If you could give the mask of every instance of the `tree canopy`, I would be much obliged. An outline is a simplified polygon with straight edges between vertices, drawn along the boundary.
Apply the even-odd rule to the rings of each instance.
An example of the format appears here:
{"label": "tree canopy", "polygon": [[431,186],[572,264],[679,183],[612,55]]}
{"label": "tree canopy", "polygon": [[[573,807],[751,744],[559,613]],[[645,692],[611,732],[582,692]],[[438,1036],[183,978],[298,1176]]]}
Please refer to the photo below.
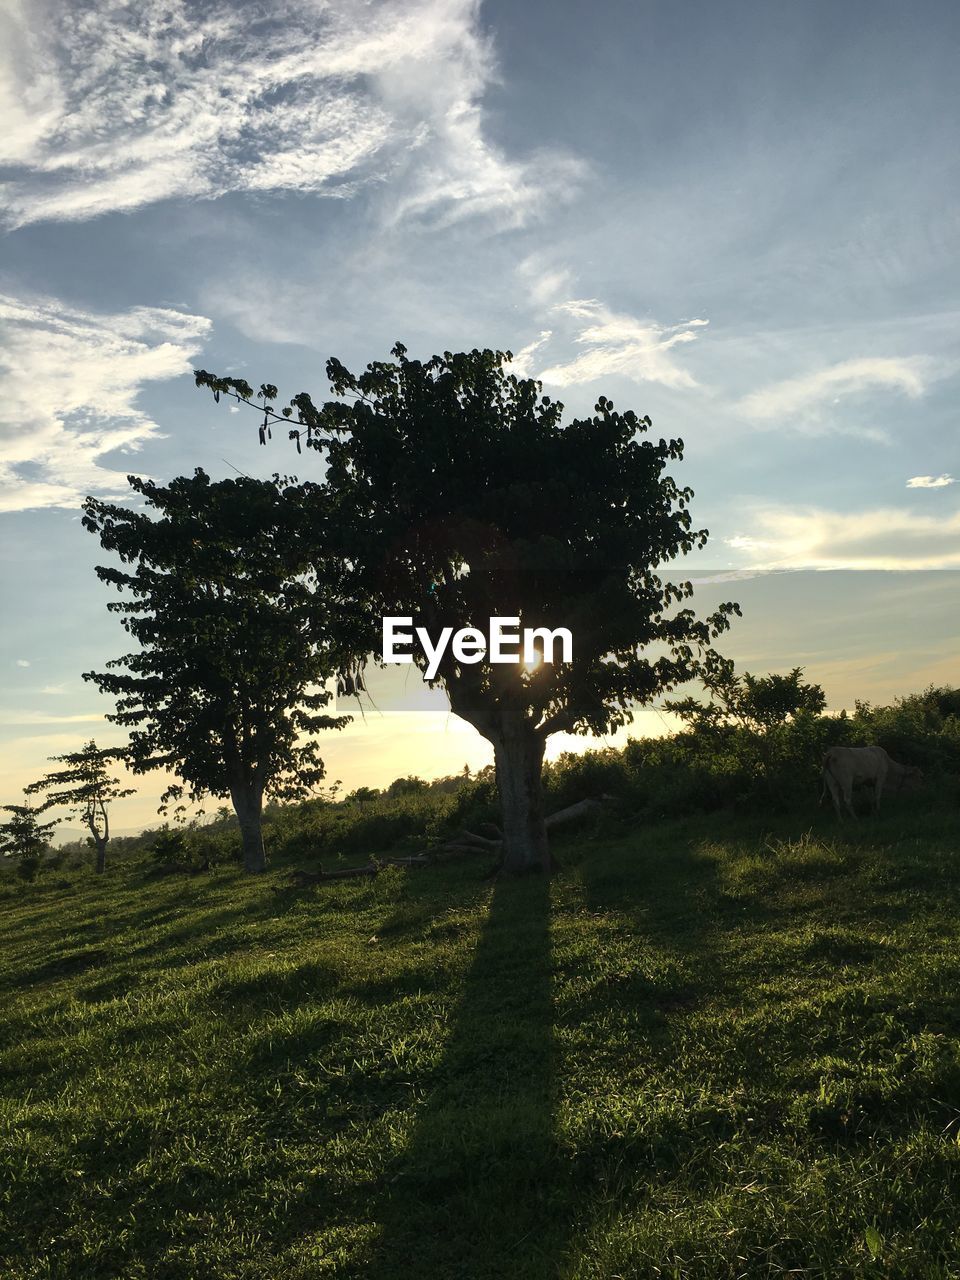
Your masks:
{"label": "tree canopy", "polygon": [[325,775],[317,741],[308,735],[349,722],[322,712],[333,694],[322,686],[339,666],[335,621],[326,604],[331,595],[317,581],[317,568],[305,562],[297,525],[303,514],[289,481],[277,476],[270,482],[238,477],[214,483],[199,468],[192,477],[179,477],[166,486],[129,476],[129,484],[154,514],[87,498],[83,524],[128,567],[97,567],[97,575],[126,597],[108,604],[140,648],[107,664],[113,671],[83,673],[103,692],[117,696],[116,712],[107,718],[129,728],[128,758],[135,773],[164,768],[180,778],[164,794],[164,804],[184,798],[230,797],[241,823],[246,869],[256,872],[266,866],[260,825],[264,795],[284,800],[302,798]]}
{"label": "tree canopy", "polygon": [[[517,618],[523,627],[567,628],[573,633],[573,662],[534,667],[462,663],[448,647],[437,675],[455,711],[494,745],[504,822],[504,864],[514,871],[548,862],[540,799],[540,775],[546,738],[555,731],[605,733],[629,721],[634,706],[689,680],[738,607],[730,602],[702,621],[689,606],[690,583],[666,581],[657,570],[705,543],[707,532],[692,526],[689,488],[679,488],[665,468],[683,458],[682,440],[644,439],[652,422],[599,396],[593,416],[563,423],[563,405],[542,394],[541,384],[509,373],[510,352],[476,350],[412,361],[399,343],[390,362],[373,362],[357,376],[333,358],[326,369],[335,398],[319,406],[303,392],[277,413],[275,386],[261,385],[262,442],[272,422],[291,420],[290,437],[325,454],[325,531],[335,530],[336,550],[351,567],[354,596],[369,609],[368,652],[376,648],[382,616],[409,616],[435,636],[445,627],[486,629],[492,616]],[[253,404],[255,392],[246,381],[197,372],[197,384]]]}

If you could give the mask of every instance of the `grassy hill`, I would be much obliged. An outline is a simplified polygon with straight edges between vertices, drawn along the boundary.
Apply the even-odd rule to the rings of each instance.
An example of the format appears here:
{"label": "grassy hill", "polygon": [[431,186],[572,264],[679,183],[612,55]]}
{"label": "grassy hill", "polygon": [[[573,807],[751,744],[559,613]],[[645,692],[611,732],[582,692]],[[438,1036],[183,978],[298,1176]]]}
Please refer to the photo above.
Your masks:
{"label": "grassy hill", "polygon": [[4,1277],[252,1280],[330,1276],[399,1277],[960,1277],[960,854],[955,806],[926,798],[839,832],[832,819],[800,812],[766,821],[723,813],[655,823],[616,838],[580,833],[559,845],[562,868],[551,881],[489,882],[475,860],[326,884],[306,894],[285,888],[281,873],[246,880],[230,865],[204,875],[153,875],[137,860],[115,866],[99,883],[87,872],[51,873],[31,885],[9,885],[0,904],[0,1272]]}

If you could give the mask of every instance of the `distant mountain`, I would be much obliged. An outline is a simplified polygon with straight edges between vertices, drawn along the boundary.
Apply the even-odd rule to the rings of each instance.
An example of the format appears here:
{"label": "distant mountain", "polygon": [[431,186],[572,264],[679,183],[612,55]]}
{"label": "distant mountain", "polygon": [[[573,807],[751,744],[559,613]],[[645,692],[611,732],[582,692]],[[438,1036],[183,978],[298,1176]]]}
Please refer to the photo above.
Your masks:
{"label": "distant mountain", "polygon": [[84,839],[87,833],[82,829],[59,826],[52,832],[51,843],[56,847],[68,843]]}

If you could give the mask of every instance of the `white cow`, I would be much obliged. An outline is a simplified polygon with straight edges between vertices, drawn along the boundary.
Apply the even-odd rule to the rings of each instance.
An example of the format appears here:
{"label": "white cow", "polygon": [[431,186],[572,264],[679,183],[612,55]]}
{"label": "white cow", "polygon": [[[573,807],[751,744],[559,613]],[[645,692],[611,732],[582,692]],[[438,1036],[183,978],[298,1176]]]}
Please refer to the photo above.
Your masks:
{"label": "white cow", "polygon": [[914,766],[905,766],[893,761],[884,749],[876,746],[856,747],[837,746],[830,749],[824,757],[823,766],[824,791],[821,795],[821,802],[829,789],[838,816],[842,821],[843,815],[841,803],[852,817],[857,818],[852,803],[852,793],[855,783],[870,782],[874,788],[874,812],[879,813],[881,797],[885,788],[898,792],[902,789],[910,789],[920,784],[923,777],[922,772]]}

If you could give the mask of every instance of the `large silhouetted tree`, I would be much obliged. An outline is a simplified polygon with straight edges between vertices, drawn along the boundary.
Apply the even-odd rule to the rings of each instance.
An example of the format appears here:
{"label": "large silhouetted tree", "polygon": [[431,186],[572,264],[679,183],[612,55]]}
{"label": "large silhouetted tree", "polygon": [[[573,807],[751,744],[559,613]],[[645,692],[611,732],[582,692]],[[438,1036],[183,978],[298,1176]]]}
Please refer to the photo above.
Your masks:
{"label": "large silhouetted tree", "polygon": [[107,765],[126,756],[125,748],[98,748],[92,739],[79,751],[49,758],[54,762],[64,764],[66,768],[51,772],[25,789],[25,794],[47,793],[42,806],[43,811],[55,806],[69,806],[88,829],[96,852],[96,871],[103,874],[106,864],[106,849],[110,838],[108,804],[115,800],[134,794],[134,789],[124,788],[110,773]]}
{"label": "large silhouetted tree", "polygon": [[164,803],[187,794],[194,802],[206,795],[231,798],[240,823],[245,868],[253,873],[265,869],[261,821],[264,797],[301,799],[325,774],[317,743],[303,736],[349,721],[320,713],[332,695],[321,686],[339,665],[324,603],[330,595],[304,563],[296,524],[301,518],[300,493],[276,476],[272,482],[241,478],[214,483],[199,469],[193,477],[179,477],[165,487],[130,476],[129,483],[156,515],[87,498],[83,523],[126,567],[98,567],[97,575],[129,597],[109,604],[140,648],[106,665],[121,670],[83,674],[117,699],[117,711],[107,718],[130,729],[128,757],[135,773],[164,768],[180,777],[164,794]]}
{"label": "large silhouetted tree", "polygon": [[[379,618],[406,615],[436,636],[444,627],[488,629],[490,617],[517,618],[523,627],[570,628],[574,661],[528,669],[520,665],[467,664],[448,649],[437,674],[454,710],[493,744],[503,819],[504,868],[513,872],[550,865],[540,789],[545,740],[556,731],[604,733],[630,720],[631,707],[688,681],[737,606],[728,603],[703,621],[686,604],[691,584],[664,582],[656,570],[706,542],[706,531],[693,529],[688,509],[691,490],[678,487],[665,468],[682,457],[682,441],[643,439],[652,423],[599,397],[593,416],[562,424],[562,405],[541,394],[541,384],[509,374],[509,353],[481,350],[412,361],[398,343],[391,362],[372,363],[358,376],[333,359],[326,368],[335,398],[319,407],[304,393],[277,413],[275,386],[260,387],[261,441],[272,423],[287,420],[297,445],[321,449],[327,463],[322,507],[325,548],[331,531],[353,574],[353,594],[367,606],[371,621],[370,650],[379,645]],[[197,384],[254,404],[254,389],[243,380],[197,372]]]}

